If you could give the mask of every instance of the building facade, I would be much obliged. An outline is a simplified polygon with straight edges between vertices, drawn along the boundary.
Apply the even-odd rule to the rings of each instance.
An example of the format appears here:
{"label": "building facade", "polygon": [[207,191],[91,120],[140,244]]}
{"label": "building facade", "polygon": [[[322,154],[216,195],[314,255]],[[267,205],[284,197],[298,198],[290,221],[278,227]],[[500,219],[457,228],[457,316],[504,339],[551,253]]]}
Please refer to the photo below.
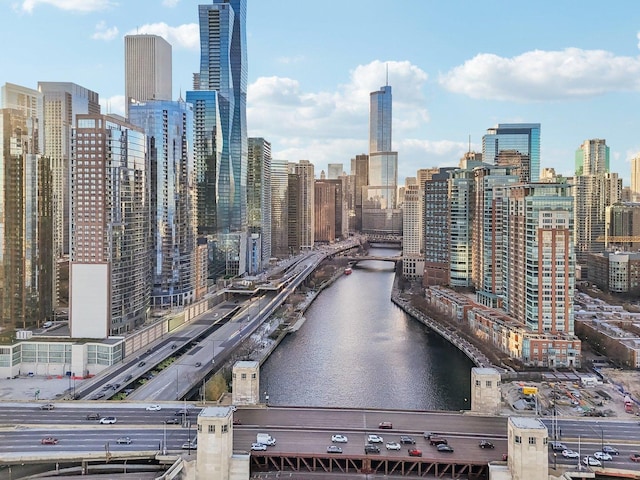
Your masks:
{"label": "building facade", "polygon": [[271,239],[271,247],[272,255],[278,258],[289,256],[288,239],[288,220],[289,216],[288,205],[288,183],[289,179],[288,168],[288,161],[280,159],[272,159],[271,164],[271,230],[272,234]]}
{"label": "building facade", "polygon": [[[304,250],[312,250],[315,240],[315,212],[314,208],[315,204],[314,196],[315,192],[314,166],[309,160],[301,160],[297,163],[289,163],[290,172],[299,176],[299,192],[300,206],[298,207],[297,224],[299,243],[299,249]],[[289,219],[291,222],[292,216],[290,213]]]}
{"label": "building facade", "polygon": [[528,161],[529,171],[523,170],[518,174],[529,182],[535,182],[539,181],[540,173],[540,123],[518,123],[516,124],[499,124],[495,127],[489,128],[483,138],[483,148],[482,157],[483,161],[497,165],[507,160],[507,157],[501,157],[502,151],[509,151],[512,161],[516,152],[521,156],[521,160],[528,156]]}
{"label": "building facade", "polygon": [[[248,138],[248,184],[247,204],[249,232],[253,235],[259,235],[260,253],[257,272],[267,267],[272,254],[272,221],[271,217],[272,211],[271,170],[271,144],[263,138]],[[248,273],[257,273],[250,268]]]}

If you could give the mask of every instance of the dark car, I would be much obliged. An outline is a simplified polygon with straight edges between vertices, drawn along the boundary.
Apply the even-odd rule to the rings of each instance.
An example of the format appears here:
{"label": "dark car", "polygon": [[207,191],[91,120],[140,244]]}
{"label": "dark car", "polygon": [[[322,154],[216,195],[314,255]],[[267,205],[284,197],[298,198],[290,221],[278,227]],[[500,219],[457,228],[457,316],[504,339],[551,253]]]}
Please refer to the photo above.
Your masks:
{"label": "dark car", "polygon": [[98,420],[101,418],[99,414],[100,413],[90,413],[86,415],[86,420]]}
{"label": "dark car", "polygon": [[327,446],[327,453],[343,453],[343,452],[342,448],[335,445],[329,445],[331,446]]}
{"label": "dark car", "polygon": [[429,438],[430,445],[435,446],[441,445],[444,444],[444,445],[448,444],[448,441],[444,438],[443,437],[431,436],[430,440]]}
{"label": "dark car", "polygon": [[200,362],[196,362],[195,365],[195,367],[201,367],[202,363]]}
{"label": "dark car", "polygon": [[422,451],[418,449],[414,448],[409,448],[408,451],[409,456],[414,457],[422,457]]}
{"label": "dark car", "polygon": [[130,374],[128,375],[124,378],[124,382],[128,382],[134,377]]}
{"label": "dark car", "polygon": [[177,347],[177,345],[176,344],[172,344],[171,347],[171,349],[176,349]]}
{"label": "dark car", "polygon": [[611,455],[618,455],[619,453],[618,449],[615,448],[609,445],[606,445],[602,447],[602,452],[607,453]]}
{"label": "dark car", "polygon": [[171,418],[167,418],[164,422],[166,424],[180,424],[181,422],[180,418],[172,417]]}
{"label": "dark car", "polygon": [[380,449],[377,445],[369,444],[365,444],[364,448],[365,454],[374,453],[380,453]]}
{"label": "dark car", "polygon": [[142,361],[138,364],[138,367],[142,367],[146,365],[146,362]]}
{"label": "dark car", "polygon": [[390,422],[380,422],[379,425],[379,429],[392,429],[393,427],[392,423]]}
{"label": "dark car", "polygon": [[446,444],[441,444],[437,446],[437,449],[439,452],[452,453],[454,452],[454,449],[450,446]]}
{"label": "dark car", "polygon": [[179,409],[174,412],[174,415],[183,416],[181,415],[188,416],[190,415],[190,411],[187,409]]}
{"label": "dark car", "polygon": [[566,445],[565,445],[560,442],[549,442],[550,447],[553,451],[558,452],[562,452],[562,451],[567,449]]}
{"label": "dark car", "polygon": [[414,444],[416,443],[414,439],[410,436],[402,435],[400,438],[400,443],[403,444]]}
{"label": "dark car", "polygon": [[494,448],[494,444],[488,441],[484,440],[483,440],[479,442],[479,447],[485,449],[492,449]]}

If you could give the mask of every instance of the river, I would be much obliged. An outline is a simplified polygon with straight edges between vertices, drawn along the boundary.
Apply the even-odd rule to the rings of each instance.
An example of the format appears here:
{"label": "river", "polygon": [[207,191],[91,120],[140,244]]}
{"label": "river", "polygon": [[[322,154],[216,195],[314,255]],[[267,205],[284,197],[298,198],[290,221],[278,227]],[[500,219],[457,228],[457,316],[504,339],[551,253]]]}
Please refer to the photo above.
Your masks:
{"label": "river", "polygon": [[[288,335],[262,366],[260,377],[262,401],[267,393],[271,405],[344,407],[349,408],[384,408],[406,410],[458,410],[470,408],[470,371],[473,365],[464,354],[404,312],[390,301],[390,297],[394,276],[393,264],[389,262],[365,261],[358,264],[351,275],[343,276],[320,294],[305,313],[306,322],[298,332]],[[395,256],[400,252],[395,249],[375,248],[371,254]]]}

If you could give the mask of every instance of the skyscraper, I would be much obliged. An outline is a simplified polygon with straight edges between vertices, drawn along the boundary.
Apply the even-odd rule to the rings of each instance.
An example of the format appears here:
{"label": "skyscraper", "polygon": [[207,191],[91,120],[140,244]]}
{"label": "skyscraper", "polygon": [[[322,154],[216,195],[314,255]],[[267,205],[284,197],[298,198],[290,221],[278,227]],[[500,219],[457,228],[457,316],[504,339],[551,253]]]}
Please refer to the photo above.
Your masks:
{"label": "skyscraper", "polygon": [[72,139],[73,146],[71,188],[71,223],[70,276],[70,302],[69,317],[72,337],[97,338],[126,333],[145,322],[149,308],[151,279],[150,259],[151,251],[149,224],[148,165],[143,131],[117,117],[87,114],[78,116]]}
{"label": "skyscraper", "polygon": [[343,164],[341,163],[329,163],[328,166],[327,177],[328,179],[332,179],[334,180],[339,178],[343,173]]}
{"label": "skyscraper", "polygon": [[388,152],[392,151],[392,91],[391,86],[385,85],[378,90],[370,93],[370,123],[369,146],[369,153],[382,152]]}
{"label": "skyscraper", "polygon": [[172,49],[170,44],[163,38],[157,35],[145,34],[125,35],[125,106],[127,119],[129,115],[129,107],[132,102],[143,102],[149,100],[172,100]]}
{"label": "skyscraper", "polygon": [[246,199],[247,191],[247,137],[246,114],[247,79],[246,0],[214,0],[212,5],[199,5],[199,22],[201,46],[201,55],[199,79],[199,90],[217,90],[221,124],[222,146],[220,168],[217,173],[218,181],[218,207],[217,230],[222,233],[245,230],[247,225]]}
{"label": "skyscraper", "polygon": [[259,235],[260,243],[260,257],[258,261],[258,270],[266,268],[271,257],[272,243],[271,212],[272,208],[271,175],[271,144],[263,138],[248,138],[248,178],[247,182],[248,188],[247,200],[248,220],[249,233]]}
{"label": "skyscraper", "polygon": [[149,159],[150,207],[152,262],[152,279],[151,306],[159,308],[171,308],[191,304],[195,298],[195,267],[194,258],[196,247],[196,192],[193,150],[193,106],[182,101],[151,100],[132,104],[129,111],[131,123],[143,129],[146,135],[146,148]]}
{"label": "skyscraper", "polygon": [[288,183],[289,179],[288,168],[288,161],[281,159],[272,159],[271,164],[271,209],[272,255],[281,258],[289,255],[288,240]]}
{"label": "skyscraper", "polygon": [[[495,127],[489,128],[483,138],[483,161],[498,165],[506,163],[512,166],[516,155],[522,160],[522,171],[518,173],[523,182],[538,182],[540,174],[540,123],[522,123],[520,124],[499,124]],[[509,161],[505,156],[501,157],[501,152],[510,152]],[[528,164],[528,169],[524,167]]]}
{"label": "skyscraper", "polygon": [[631,201],[640,201],[640,152],[631,159],[631,179],[630,183],[631,195]]}
{"label": "skyscraper", "polygon": [[68,268],[60,259],[68,259],[70,239],[70,222],[69,218],[70,204],[70,192],[69,181],[71,157],[71,131],[75,125],[77,114],[100,114],[99,94],[71,82],[38,82],[38,89],[43,95],[43,124],[40,129],[43,140],[43,154],[50,159],[52,172],[53,256],[53,299],[55,307],[68,305],[68,285],[64,285],[61,280],[64,276],[62,267]]}
{"label": "skyscraper", "polygon": [[[311,250],[315,241],[315,235],[314,228],[315,224],[314,199],[315,190],[314,185],[314,166],[309,160],[301,160],[297,163],[289,163],[289,172],[298,176],[299,199],[300,203],[297,209],[297,219],[295,220],[298,231],[299,249],[304,250]],[[289,223],[293,220],[291,213],[289,214]]]}
{"label": "skyscraper", "polygon": [[49,160],[41,155],[39,138],[42,115],[42,94],[35,90],[8,83],[1,88],[0,120],[0,329],[33,328],[38,327],[53,315],[52,294],[53,273],[51,196],[52,192],[52,178]]}

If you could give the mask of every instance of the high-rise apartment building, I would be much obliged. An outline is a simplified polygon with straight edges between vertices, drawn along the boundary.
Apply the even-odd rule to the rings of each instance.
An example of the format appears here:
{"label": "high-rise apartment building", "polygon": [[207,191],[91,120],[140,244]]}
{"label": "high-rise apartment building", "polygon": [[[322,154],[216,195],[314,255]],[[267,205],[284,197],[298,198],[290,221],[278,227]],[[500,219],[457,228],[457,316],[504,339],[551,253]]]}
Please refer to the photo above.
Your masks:
{"label": "high-rise apartment building", "polygon": [[589,253],[600,253],[604,251],[605,245],[605,213],[607,207],[620,201],[622,197],[622,181],[616,173],[609,173],[609,149],[606,145],[605,140],[598,139],[584,141],[576,153],[576,175],[573,181],[573,190],[575,211],[574,215],[575,227],[574,238],[577,264],[586,265]]}
{"label": "high-rise apartment building", "polygon": [[[299,249],[304,250],[312,250],[315,240],[315,214],[314,207],[315,203],[314,196],[315,191],[314,166],[309,160],[301,160],[297,163],[289,163],[289,172],[298,175],[299,179],[299,191],[300,205],[298,208],[298,216],[297,223],[299,243]],[[289,217],[289,221],[292,221],[291,211]]]}
{"label": "high-rise apartment building", "polygon": [[403,260],[402,265],[405,278],[415,279],[423,277],[425,260],[424,256],[423,233],[424,220],[423,216],[424,196],[424,190],[416,184],[405,186],[405,190],[403,212],[403,223],[404,227],[403,232],[402,252]]}
{"label": "high-rise apartment building", "polygon": [[354,177],[354,210],[355,214],[354,231],[358,232],[362,232],[362,222],[363,198],[366,198],[366,187],[368,186],[369,166],[369,156],[366,154],[360,154],[351,160],[351,173]]}
{"label": "high-rise apartment building", "polygon": [[247,72],[246,15],[247,4],[246,0],[214,0],[212,4],[199,5],[199,20],[201,51],[199,82],[199,90],[217,90],[221,125],[222,147],[220,167],[217,173],[218,183],[217,195],[218,201],[217,232],[224,233],[246,230],[247,224],[247,126],[246,122]]}
{"label": "high-rise apartment building", "polygon": [[[506,188],[506,204],[502,229],[504,233],[504,257],[502,265],[506,274],[504,284],[505,308],[511,316],[521,321],[533,332],[574,335],[573,307],[575,282],[575,259],[573,245],[573,198],[568,184],[550,183],[512,185]],[[527,357],[535,355],[540,352],[528,352]]]}
{"label": "high-rise apartment building", "polygon": [[52,187],[52,177],[49,160],[41,154],[39,137],[42,117],[42,94],[35,90],[8,83],[1,88],[0,117],[0,207],[0,329],[12,330],[40,327],[43,322],[52,318],[53,310],[52,298],[53,284],[52,226],[53,222],[51,205]]}
{"label": "high-rise apartment building", "polygon": [[[472,283],[472,220],[474,192],[474,175],[472,169],[460,168],[451,172],[449,183],[449,263],[448,284],[453,287],[470,287]],[[425,273],[423,282],[425,286],[433,285],[432,276]]]}
{"label": "high-rise apartment building", "polygon": [[640,152],[631,159],[631,176],[630,183],[631,197],[630,201],[640,201]]}
{"label": "high-rise apartment building", "polygon": [[[540,174],[540,123],[520,123],[518,124],[499,124],[495,127],[489,128],[483,138],[483,148],[482,157],[483,161],[497,165],[506,163],[513,167],[513,162],[521,162],[521,170],[517,172],[523,182],[538,182]],[[510,152],[505,154],[500,152]]]}
{"label": "high-rise apartment building", "polygon": [[288,183],[289,179],[288,168],[288,161],[281,159],[271,159],[271,178],[271,244],[272,254],[278,258],[289,256],[288,237],[288,219],[289,215],[288,204]]}
{"label": "high-rise apartment building", "polygon": [[630,252],[635,252],[640,251],[640,203],[634,202],[628,202],[624,203],[619,203],[606,207],[605,212],[605,249],[615,249]]}
{"label": "high-rise apartment building", "polygon": [[70,205],[70,189],[69,185],[71,156],[71,132],[78,114],[100,114],[99,94],[76,84],[68,82],[38,82],[38,90],[43,94],[43,121],[41,135],[43,139],[43,154],[48,157],[51,164],[53,185],[52,200],[53,224],[53,252],[54,260],[53,269],[54,281],[52,294],[55,307],[66,307],[69,301],[68,294],[68,286],[61,279],[68,276],[68,264],[70,225],[69,217]]}
{"label": "high-rise apartment building", "polygon": [[332,243],[343,238],[343,221],[345,213],[343,187],[343,179],[322,179],[315,181],[314,190],[314,215],[315,229],[314,242]]}
{"label": "high-rise apartment building", "polygon": [[149,100],[151,101],[133,103],[129,110],[130,123],[144,130],[146,137],[146,149],[149,160],[150,208],[150,221],[152,257],[151,262],[152,278],[151,307],[170,308],[188,305],[195,300],[196,206],[196,191],[193,149],[193,105],[180,101]]}
{"label": "high-rise apartment building", "polygon": [[[272,220],[271,216],[272,210],[271,161],[271,143],[262,138],[248,138],[248,151],[247,208],[249,233],[253,235],[259,235],[260,247],[260,258],[258,258],[258,271],[267,267],[271,257],[272,245]],[[257,273],[250,268],[248,273]],[[250,267],[255,262],[249,262]]]}
{"label": "high-rise apartment building", "polygon": [[144,323],[148,314],[151,289],[151,260],[149,181],[149,170],[144,131],[114,116],[85,114],[77,116],[77,123],[72,135],[71,196],[70,301],[69,318],[72,337],[97,338],[123,334]]}
{"label": "high-rise apartment building", "polygon": [[172,100],[172,47],[165,39],[157,35],[145,34],[136,34],[134,35],[125,35],[124,39],[125,47],[125,106],[127,119],[129,115],[129,108],[132,103],[150,100]]}

